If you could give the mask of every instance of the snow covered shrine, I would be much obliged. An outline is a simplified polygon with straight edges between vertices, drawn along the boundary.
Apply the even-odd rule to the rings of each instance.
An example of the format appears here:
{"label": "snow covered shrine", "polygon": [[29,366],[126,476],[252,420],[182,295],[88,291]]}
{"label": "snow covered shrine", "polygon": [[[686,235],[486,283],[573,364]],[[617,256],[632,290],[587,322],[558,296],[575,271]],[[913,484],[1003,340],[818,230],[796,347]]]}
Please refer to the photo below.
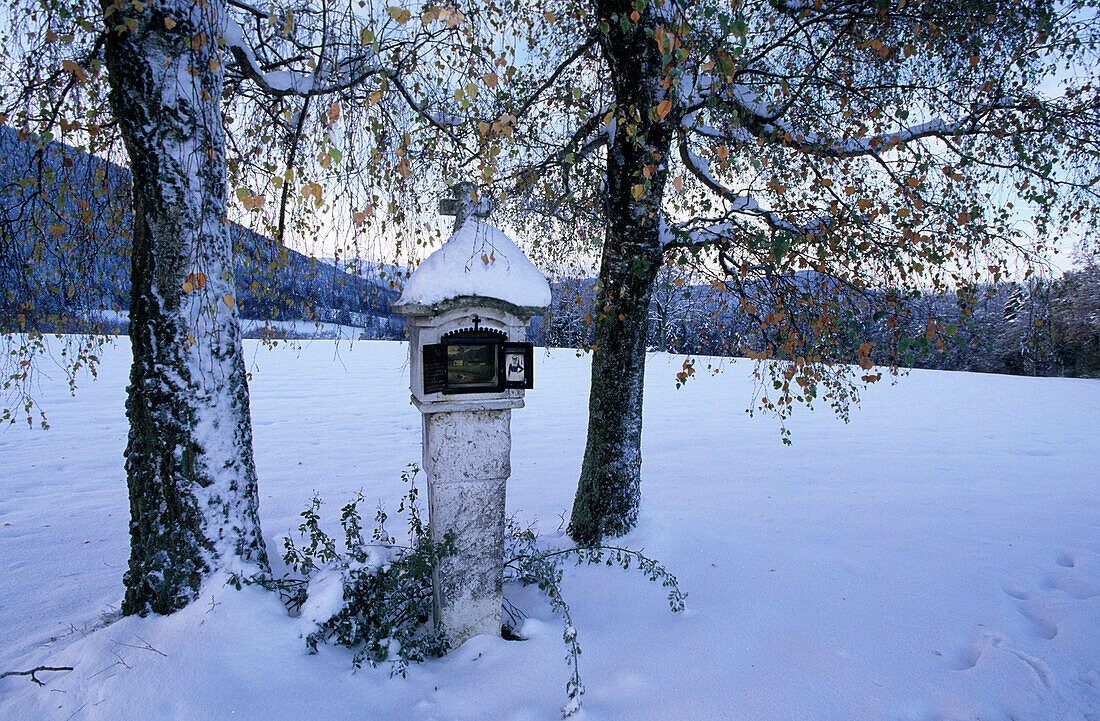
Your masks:
{"label": "snow covered shrine", "polygon": [[430,528],[434,541],[442,541],[446,532],[454,532],[456,553],[441,560],[433,576],[435,621],[442,624],[450,648],[477,634],[499,635],[501,627],[506,481],[510,474],[510,409],[523,407],[524,390],[533,386],[533,347],[523,339],[531,317],[543,313],[550,302],[550,288],[544,276],[502,231],[479,220],[485,215],[473,199],[474,184],[462,183],[452,187],[453,198],[441,201],[441,213],[456,216],[454,234],[422,263],[409,279],[393,311],[408,317],[412,400],[423,415],[423,467],[427,475]]}

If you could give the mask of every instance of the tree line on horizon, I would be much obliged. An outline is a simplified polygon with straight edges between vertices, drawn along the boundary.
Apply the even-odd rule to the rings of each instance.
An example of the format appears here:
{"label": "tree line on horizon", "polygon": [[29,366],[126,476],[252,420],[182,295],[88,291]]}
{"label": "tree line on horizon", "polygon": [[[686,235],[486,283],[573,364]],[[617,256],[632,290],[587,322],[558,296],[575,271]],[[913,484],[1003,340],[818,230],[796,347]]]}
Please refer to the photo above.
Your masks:
{"label": "tree line on horizon", "polygon": [[[901,348],[890,348],[890,329],[882,318],[870,313],[854,322],[849,340],[853,354],[864,341],[874,345],[869,357],[876,366],[994,373],[1031,376],[1100,377],[1100,266],[1089,264],[1059,277],[979,286],[973,303],[961,307],[954,293],[930,294],[908,299],[909,336],[915,340]],[[726,292],[709,284],[674,283],[681,274],[665,269],[659,276],[647,319],[647,350],[674,354],[740,358],[760,348],[752,322],[730,304]],[[553,301],[546,315],[534,318],[527,338],[538,345],[552,347],[590,348],[594,338],[591,317],[595,294],[593,278],[562,279],[552,283]],[[924,335],[929,318],[949,331],[933,339]]]}

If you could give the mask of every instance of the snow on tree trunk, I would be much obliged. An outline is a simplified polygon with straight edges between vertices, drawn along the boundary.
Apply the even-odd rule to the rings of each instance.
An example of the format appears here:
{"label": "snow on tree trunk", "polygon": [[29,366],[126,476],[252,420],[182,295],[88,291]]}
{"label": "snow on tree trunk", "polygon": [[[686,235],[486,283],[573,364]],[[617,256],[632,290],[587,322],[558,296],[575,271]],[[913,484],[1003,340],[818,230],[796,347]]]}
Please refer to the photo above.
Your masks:
{"label": "snow on tree trunk", "polygon": [[607,227],[597,291],[587,444],[568,534],[579,544],[594,545],[605,536],[618,536],[630,531],[636,523],[640,496],[641,442],[645,349],[648,310],[662,256],[659,207],[667,175],[667,165],[673,120],[657,111],[667,92],[661,89],[661,56],[645,29],[654,25],[652,4],[648,4],[635,23],[624,24],[618,18],[628,18],[636,9],[633,2],[598,2],[599,17],[610,19],[608,32],[600,42],[614,82],[617,128],[608,151],[606,207]]}
{"label": "snow on tree trunk", "polygon": [[194,600],[205,574],[222,567],[248,575],[269,570],[259,524],[247,385],[237,317],[226,209],[224,130],[219,105],[224,83],[218,42],[226,14],[224,0],[195,3],[179,0],[121,6],[102,0],[108,37],[105,54],[111,87],[111,108],[118,119],[131,163],[133,190],[133,231],[130,333],[134,356],[127,402],[130,429],[125,458],[131,509],[131,550],[123,610],[125,614],[169,613]]}

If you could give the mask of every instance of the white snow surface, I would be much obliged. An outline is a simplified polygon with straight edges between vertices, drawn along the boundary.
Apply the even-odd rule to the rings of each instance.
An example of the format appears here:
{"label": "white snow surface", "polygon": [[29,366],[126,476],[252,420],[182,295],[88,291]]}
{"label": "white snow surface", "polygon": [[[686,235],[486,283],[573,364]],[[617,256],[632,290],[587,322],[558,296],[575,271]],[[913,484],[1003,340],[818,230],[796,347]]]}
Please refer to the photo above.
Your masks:
{"label": "white snow surface", "polygon": [[[618,542],[660,559],[689,594],[685,613],[670,614],[662,590],[634,573],[606,567],[567,567],[563,585],[582,649],[583,719],[699,719],[851,721],[1089,721],[1100,713],[1100,382],[923,371],[869,390],[847,426],[824,410],[794,414],[792,447],[783,447],[774,422],[742,413],[753,391],[752,363],[738,361],[674,389],[683,358],[652,354],[647,361],[641,519],[636,530]],[[62,375],[43,381],[39,394],[53,428],[46,432],[14,426],[0,432],[0,671],[72,665],[73,672],[39,673],[44,689],[24,677],[0,678],[0,720],[234,719],[539,720],[558,717],[568,676],[561,624],[534,589],[506,588],[506,596],[528,612],[523,643],[479,635],[445,657],[412,667],[407,678],[389,678],[387,668],[352,670],[350,650],[328,647],[308,656],[302,619],[289,618],[276,596],[251,586],[239,592],[212,578],[198,601],[171,617],[125,618],[103,627],[100,616],[118,609],[128,551],[128,505],[123,466],[128,344],[105,348],[98,382],[85,381],[72,398]],[[421,416],[408,400],[407,346],[388,342],[286,344],[268,351],[247,340],[262,525],[273,558],[315,491],[327,501],[321,513],[334,533],[341,505],[361,491],[393,511],[404,489],[399,472],[420,458]],[[571,504],[584,447],[589,361],[570,349],[536,353],[536,385],[512,416],[512,468],[507,505],[522,524],[537,518],[550,543],[560,544],[559,517]],[[337,590],[330,586],[308,615],[323,615]]]}
{"label": "white snow surface", "polygon": [[482,296],[506,301],[516,306],[547,308],[551,299],[550,287],[546,279],[511,239],[495,227],[471,217],[444,244],[421,263],[406,282],[401,297],[395,305],[432,305],[461,296]]}

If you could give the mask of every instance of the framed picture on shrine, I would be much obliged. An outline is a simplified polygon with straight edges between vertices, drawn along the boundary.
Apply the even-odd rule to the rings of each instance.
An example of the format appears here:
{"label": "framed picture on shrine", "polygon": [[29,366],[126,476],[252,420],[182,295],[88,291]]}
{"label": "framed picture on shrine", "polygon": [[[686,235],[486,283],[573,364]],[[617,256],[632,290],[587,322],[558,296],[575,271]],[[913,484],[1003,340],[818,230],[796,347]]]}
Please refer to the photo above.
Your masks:
{"label": "framed picture on shrine", "polygon": [[504,388],[512,388],[529,389],[533,387],[533,345],[529,343],[501,343],[503,382]]}

